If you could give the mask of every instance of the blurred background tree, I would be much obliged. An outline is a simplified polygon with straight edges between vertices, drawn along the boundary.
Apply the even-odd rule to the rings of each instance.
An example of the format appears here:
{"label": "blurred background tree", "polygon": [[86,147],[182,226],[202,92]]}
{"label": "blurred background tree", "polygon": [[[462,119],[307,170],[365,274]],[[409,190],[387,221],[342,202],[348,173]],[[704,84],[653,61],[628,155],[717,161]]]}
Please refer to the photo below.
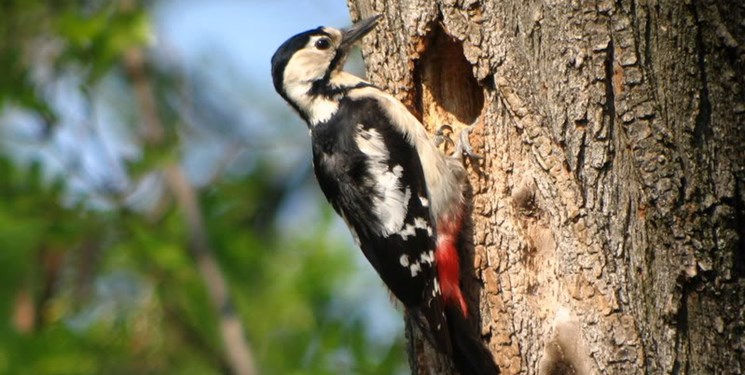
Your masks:
{"label": "blurred background tree", "polygon": [[[256,82],[212,46],[198,54],[198,65],[171,51],[158,22],[191,2],[75,1],[5,0],[0,7],[0,67],[0,305],[0,374],[232,373],[301,374],[345,373],[384,374],[405,372],[399,319],[388,307],[386,294],[317,190],[309,170],[306,132],[265,82]],[[284,38],[304,28],[289,24],[289,31],[265,30],[278,35],[265,42],[272,52]],[[254,74],[267,75],[270,52],[258,47],[265,34],[243,36],[255,39],[266,70]],[[342,1],[333,6],[342,24],[348,16]],[[245,14],[248,23],[260,16]],[[210,6],[219,7],[227,2],[215,1]],[[294,6],[319,6],[314,2]]]}

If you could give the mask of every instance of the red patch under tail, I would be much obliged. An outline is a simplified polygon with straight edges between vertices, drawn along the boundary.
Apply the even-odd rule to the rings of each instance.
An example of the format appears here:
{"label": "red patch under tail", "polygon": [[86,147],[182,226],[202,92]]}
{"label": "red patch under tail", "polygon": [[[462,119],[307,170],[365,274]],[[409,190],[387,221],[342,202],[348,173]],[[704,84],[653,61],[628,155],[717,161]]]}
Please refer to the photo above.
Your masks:
{"label": "red patch under tail", "polygon": [[445,304],[454,304],[460,307],[464,317],[468,317],[468,308],[462,293],[459,282],[460,280],[460,272],[459,255],[457,250],[456,243],[461,225],[461,219],[451,221],[446,219],[440,221],[440,227],[438,227],[438,235],[437,248],[435,254],[437,265],[438,279]]}

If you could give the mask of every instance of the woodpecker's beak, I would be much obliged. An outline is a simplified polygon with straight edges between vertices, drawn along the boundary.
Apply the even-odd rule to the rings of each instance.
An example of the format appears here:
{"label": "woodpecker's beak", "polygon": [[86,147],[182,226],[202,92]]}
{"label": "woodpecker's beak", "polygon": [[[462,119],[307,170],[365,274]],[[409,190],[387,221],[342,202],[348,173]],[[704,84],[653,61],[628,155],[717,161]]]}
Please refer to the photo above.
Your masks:
{"label": "woodpecker's beak", "polygon": [[349,27],[341,30],[342,32],[342,40],[338,49],[347,50],[353,46],[358,41],[372,30],[376,25],[381,15],[376,15],[360,21]]}

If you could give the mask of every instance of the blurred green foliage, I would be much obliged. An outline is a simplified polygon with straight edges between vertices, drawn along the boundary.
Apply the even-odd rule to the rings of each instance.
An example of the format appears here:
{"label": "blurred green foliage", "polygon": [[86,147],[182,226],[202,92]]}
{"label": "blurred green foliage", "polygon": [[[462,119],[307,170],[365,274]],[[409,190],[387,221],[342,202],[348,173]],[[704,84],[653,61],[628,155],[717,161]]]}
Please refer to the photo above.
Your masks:
{"label": "blurred green foliage", "polygon": [[[0,374],[216,374],[230,372],[218,330],[219,318],[209,302],[209,293],[186,247],[189,236],[177,203],[156,179],[165,160],[184,159],[193,150],[183,141],[194,134],[182,125],[195,122],[173,97],[178,97],[189,78],[149,57],[147,73],[168,138],[163,147],[149,148],[138,137],[140,125],[132,87],[121,61],[128,51],[145,46],[153,33],[148,8],[137,2],[6,0],[0,6],[0,67],[0,198]],[[300,181],[278,177],[272,160],[245,144],[251,160],[243,170],[218,173],[209,183],[196,186],[210,241],[226,279],[259,368],[264,374],[389,374],[403,371],[403,351],[400,340],[381,344],[369,338],[362,315],[349,302],[339,301],[338,290],[348,284],[356,268],[348,244],[334,235],[332,213],[323,204],[311,230],[284,233],[277,217],[290,196],[308,184],[307,169],[290,174],[304,176]],[[100,187],[79,163],[63,163],[54,170],[51,160],[81,157],[74,148],[69,156],[52,147],[56,133],[65,131],[64,110],[44,91],[45,81],[69,78],[71,70],[80,83],[72,89],[91,107],[105,80],[116,96],[109,111],[127,125],[127,141],[137,150],[132,157],[117,157],[128,180],[124,187]],[[16,144],[25,137],[11,130],[10,110],[35,118],[41,130],[21,158]],[[143,190],[147,203],[133,204],[135,192]],[[50,70],[39,78],[35,71],[41,67]],[[237,108],[210,108],[229,113]],[[154,177],[155,183],[147,186],[147,176]],[[83,128],[95,133],[96,126]]]}

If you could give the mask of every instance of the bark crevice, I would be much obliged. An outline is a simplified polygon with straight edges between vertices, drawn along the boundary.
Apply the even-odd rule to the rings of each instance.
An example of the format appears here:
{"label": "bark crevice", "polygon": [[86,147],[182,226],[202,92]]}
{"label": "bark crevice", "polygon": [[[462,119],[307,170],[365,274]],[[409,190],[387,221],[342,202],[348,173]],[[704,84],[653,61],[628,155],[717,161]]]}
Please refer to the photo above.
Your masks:
{"label": "bark crevice", "polygon": [[712,107],[709,97],[709,85],[706,64],[706,47],[703,40],[703,23],[699,16],[699,12],[697,8],[697,1],[692,1],[690,8],[694,19],[696,31],[695,32],[696,59],[699,76],[700,84],[698,91],[698,112],[696,116],[694,130],[693,129],[694,143],[697,148],[704,148],[712,137],[713,133],[711,126]]}

